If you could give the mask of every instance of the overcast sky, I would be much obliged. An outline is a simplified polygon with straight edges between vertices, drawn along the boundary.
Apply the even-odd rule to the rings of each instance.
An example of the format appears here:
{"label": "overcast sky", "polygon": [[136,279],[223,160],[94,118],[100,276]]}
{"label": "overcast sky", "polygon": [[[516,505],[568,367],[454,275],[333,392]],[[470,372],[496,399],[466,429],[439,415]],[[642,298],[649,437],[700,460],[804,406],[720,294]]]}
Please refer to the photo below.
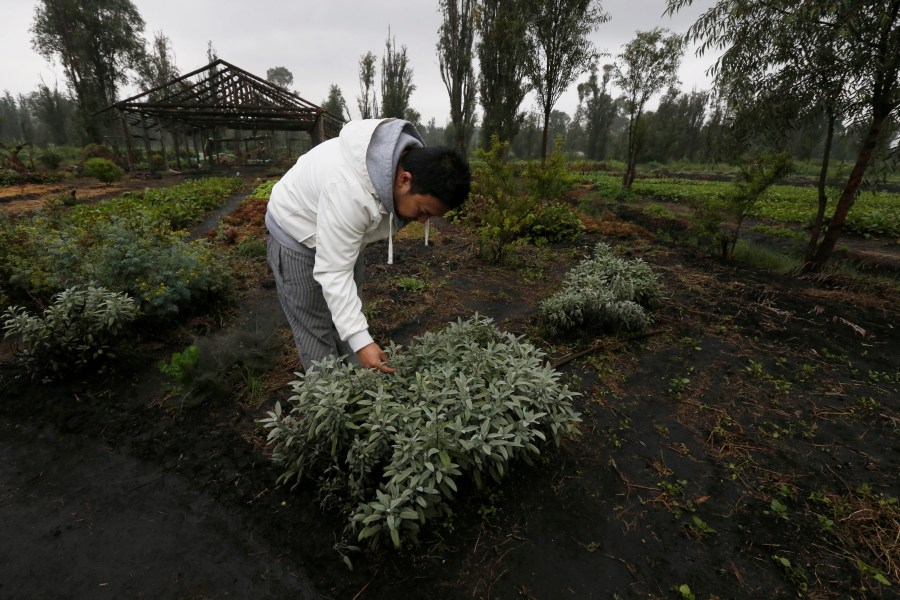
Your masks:
{"label": "overcast sky", "polygon": [[[265,79],[267,68],[285,66],[294,76],[293,90],[306,100],[320,105],[326,98],[331,83],[340,86],[353,118],[360,118],[355,101],[359,94],[358,61],[368,50],[377,55],[379,72],[389,28],[398,48],[405,45],[416,88],[409,101],[426,122],[433,116],[441,126],[449,119],[448,95],[440,77],[435,47],[441,19],[437,0],[255,0],[238,2],[226,0],[132,0],[145,21],[145,38],[149,41],[161,30],[172,43],[177,65],[183,74],[207,65],[207,45],[211,41],[218,57]],[[49,63],[31,49],[31,28],[37,0],[0,0],[0,12],[3,16],[0,34],[0,90],[16,95],[33,92],[41,81],[51,87],[67,88],[60,67]],[[614,57],[637,32],[662,27],[682,34],[715,0],[696,0],[693,6],[671,17],[665,16],[666,0],[602,0],[602,6],[612,19],[598,28],[591,37],[597,49]],[[683,91],[707,89],[711,86],[705,72],[715,57],[696,58],[692,49],[683,57],[680,73]],[[554,107],[573,115],[578,102],[575,83]],[[123,98],[140,92],[129,87],[119,92]],[[536,106],[532,95],[525,99],[529,109]]]}

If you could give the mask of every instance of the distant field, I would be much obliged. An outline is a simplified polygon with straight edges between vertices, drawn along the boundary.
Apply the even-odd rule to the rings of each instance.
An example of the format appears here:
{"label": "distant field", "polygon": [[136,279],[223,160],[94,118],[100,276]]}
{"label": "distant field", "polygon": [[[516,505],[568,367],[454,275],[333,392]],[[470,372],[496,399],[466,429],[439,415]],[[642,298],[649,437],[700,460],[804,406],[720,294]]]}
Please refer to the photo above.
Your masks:
{"label": "distant field", "polygon": [[[845,232],[870,237],[900,237],[900,194],[885,192],[862,192],[852,208],[845,226]],[[818,203],[818,192],[814,186],[779,185],[771,187],[754,209],[750,216],[786,223],[793,223],[808,227],[814,220]],[[688,204],[694,200],[706,201],[714,204],[723,203],[724,196],[733,188],[733,184],[728,182],[686,179],[645,178],[635,180],[631,192],[636,196],[662,201]],[[621,177],[604,173],[593,173],[583,176],[601,191],[615,197],[621,193]],[[840,193],[839,189],[831,188],[828,192],[829,201],[826,218],[832,214]]]}

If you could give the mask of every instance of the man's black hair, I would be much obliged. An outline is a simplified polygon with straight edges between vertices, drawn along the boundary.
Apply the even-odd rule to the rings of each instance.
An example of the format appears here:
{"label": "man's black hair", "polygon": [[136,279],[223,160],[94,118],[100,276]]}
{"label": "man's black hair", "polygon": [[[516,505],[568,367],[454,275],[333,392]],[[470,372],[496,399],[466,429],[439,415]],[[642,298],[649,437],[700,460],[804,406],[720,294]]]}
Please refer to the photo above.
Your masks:
{"label": "man's black hair", "polygon": [[425,194],[434,196],[450,209],[456,208],[464,202],[469,194],[472,178],[470,168],[466,158],[453,148],[445,147],[414,147],[405,152],[400,159],[400,166],[412,175],[410,192],[416,194]]}

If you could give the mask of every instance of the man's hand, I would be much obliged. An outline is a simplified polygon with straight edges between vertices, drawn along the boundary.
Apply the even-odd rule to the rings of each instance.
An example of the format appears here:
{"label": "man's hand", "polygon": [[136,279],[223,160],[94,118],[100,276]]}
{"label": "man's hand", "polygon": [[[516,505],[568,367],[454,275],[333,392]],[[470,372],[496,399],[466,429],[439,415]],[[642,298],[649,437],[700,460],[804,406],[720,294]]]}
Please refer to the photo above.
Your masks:
{"label": "man's hand", "polygon": [[357,351],[358,357],[363,368],[372,368],[384,373],[394,373],[396,369],[387,364],[387,354],[374,342]]}

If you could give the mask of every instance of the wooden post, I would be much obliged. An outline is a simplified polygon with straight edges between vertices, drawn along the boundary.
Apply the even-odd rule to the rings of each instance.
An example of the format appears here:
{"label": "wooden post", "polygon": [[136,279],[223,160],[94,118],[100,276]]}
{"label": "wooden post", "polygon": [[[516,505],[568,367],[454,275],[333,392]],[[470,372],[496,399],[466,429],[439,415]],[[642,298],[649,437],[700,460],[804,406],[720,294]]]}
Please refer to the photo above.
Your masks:
{"label": "wooden post", "polygon": [[128,169],[130,173],[134,173],[134,159],[131,141],[131,138],[127,123],[124,116],[124,112],[120,110],[117,110],[118,117],[122,126],[124,141],[125,139],[126,151],[126,157]]}
{"label": "wooden post", "polygon": [[[192,160],[196,161],[196,167],[199,168],[199,156],[197,140],[197,131],[193,130],[190,134],[189,139],[193,147]],[[189,161],[189,167],[191,164]]]}
{"label": "wooden post", "polygon": [[317,145],[325,141],[324,124],[324,114],[320,110],[317,114],[315,125],[315,135],[312,136],[312,140],[313,146]]}
{"label": "wooden post", "polygon": [[167,171],[169,170],[169,165],[167,157],[166,147],[164,141],[165,133],[161,125],[158,128],[160,139],[160,144],[163,161],[164,170]]}
{"label": "wooden post", "polygon": [[246,146],[242,147],[242,138],[240,129],[236,129],[235,134],[237,142],[238,162],[239,166],[246,166]]}
{"label": "wooden post", "polygon": [[153,167],[151,159],[151,149],[149,139],[148,129],[146,124],[146,120],[144,114],[141,114],[141,122],[146,156],[145,156],[147,163],[149,172],[153,174]]}
{"label": "wooden post", "polygon": [[180,150],[178,141],[179,131],[177,128],[174,128],[172,134],[175,153],[176,167],[180,172],[182,169],[180,158]]}

